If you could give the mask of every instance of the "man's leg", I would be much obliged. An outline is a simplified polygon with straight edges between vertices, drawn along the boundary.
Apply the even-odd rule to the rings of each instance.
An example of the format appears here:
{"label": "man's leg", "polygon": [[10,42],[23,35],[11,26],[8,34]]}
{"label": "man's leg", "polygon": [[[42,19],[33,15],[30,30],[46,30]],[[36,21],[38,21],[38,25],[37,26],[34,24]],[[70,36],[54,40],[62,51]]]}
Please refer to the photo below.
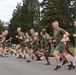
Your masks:
{"label": "man's leg", "polygon": [[73,65],[73,69],[75,69],[76,59],[76,47],[74,53]]}
{"label": "man's leg", "polygon": [[20,54],[20,52],[18,51],[21,46],[21,45],[18,44],[16,47],[16,54],[18,58]]}
{"label": "man's leg", "polygon": [[37,58],[37,60],[42,60],[40,58],[45,55],[43,54],[45,53],[43,53],[38,50],[36,51],[34,51],[34,53]]}
{"label": "man's leg", "polygon": [[6,48],[0,48],[1,56],[4,57],[4,49]]}
{"label": "man's leg", "polygon": [[56,60],[57,64],[56,68],[53,70],[57,70],[61,68],[60,61],[59,59],[61,55],[60,54],[58,50],[55,50],[54,52],[54,56]]}
{"label": "man's leg", "polygon": [[59,54],[60,54],[58,50],[55,50],[54,52],[54,56],[56,60],[58,66],[59,64],[60,66],[60,63],[59,58],[60,58]]}
{"label": "man's leg", "polygon": [[68,67],[68,70],[72,70],[71,69],[73,65],[66,54],[64,53],[66,52],[62,52],[61,54],[63,58],[67,61],[69,69]]}
{"label": "man's leg", "polygon": [[12,48],[10,46],[9,48],[9,52],[11,55],[15,53],[14,52]]}
{"label": "man's leg", "polygon": [[[67,52],[72,56],[74,57],[74,55],[69,49],[68,45],[65,45],[65,53],[67,57]],[[67,62],[64,58],[62,65],[65,65]]]}
{"label": "man's leg", "polygon": [[30,51],[31,52],[27,51],[30,57],[30,59],[25,62],[31,62],[32,61],[33,53],[34,52],[33,49],[30,49]]}
{"label": "man's leg", "polygon": [[73,53],[69,50],[69,46],[65,45],[65,49],[70,55],[74,57]]}
{"label": "man's leg", "polygon": [[4,55],[7,56],[8,54],[8,50],[7,49],[9,48],[5,47]]}
{"label": "man's leg", "polygon": [[51,55],[50,54],[49,52],[45,52],[44,55],[47,62],[45,65],[50,65],[49,58],[47,58]]}

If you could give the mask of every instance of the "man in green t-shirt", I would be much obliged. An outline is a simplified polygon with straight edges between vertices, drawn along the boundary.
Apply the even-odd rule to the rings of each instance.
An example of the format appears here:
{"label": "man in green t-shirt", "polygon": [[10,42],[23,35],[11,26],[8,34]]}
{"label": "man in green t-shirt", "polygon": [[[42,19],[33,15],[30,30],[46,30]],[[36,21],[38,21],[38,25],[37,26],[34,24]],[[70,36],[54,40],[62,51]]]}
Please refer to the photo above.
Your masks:
{"label": "man in green t-shirt", "polygon": [[25,36],[26,48],[29,52],[31,48],[30,41],[31,43],[31,37],[30,37],[28,32],[25,33],[26,38]]}
{"label": "man in green t-shirt", "polygon": [[2,44],[2,47],[0,48],[0,52],[3,54],[0,56],[4,57],[5,55],[5,33],[4,30],[0,36],[1,40],[0,39],[0,44]]}
{"label": "man in green t-shirt", "polygon": [[[59,25],[58,21],[54,21],[53,23],[52,21],[52,25],[54,29],[54,37],[57,43],[57,45],[54,52],[54,55],[56,59],[57,65],[55,69],[53,70],[57,70],[61,68],[59,59],[60,57],[58,56],[62,56],[68,63],[68,68],[69,66],[68,70],[71,70],[72,66],[72,62],[70,62],[69,58],[65,55],[64,48],[64,44],[65,40],[64,42],[65,38],[67,38],[69,35],[69,33],[63,29],[59,27]],[[65,37],[62,36],[65,34]]]}
{"label": "man in green t-shirt", "polygon": [[51,45],[50,36],[47,32],[45,28],[43,29],[42,30],[42,35],[43,33],[42,37],[42,41],[41,39],[42,43],[42,47],[41,50],[43,50],[45,58],[47,62],[45,65],[50,65],[49,59],[48,58],[50,55],[51,49]]}
{"label": "man in green t-shirt", "polygon": [[31,35],[31,39],[32,39],[30,44],[31,44],[30,56],[30,60],[26,61],[29,62],[31,62],[32,61],[33,53],[37,56],[39,55],[43,56],[43,53],[40,53],[39,50],[38,38],[34,30],[35,29],[31,29],[30,31]]}
{"label": "man in green t-shirt", "polygon": [[20,52],[18,50],[21,48],[23,51],[24,56],[25,54],[25,49],[26,45],[25,40],[25,36],[23,32],[21,32],[21,28],[19,26],[17,29],[18,35],[15,37],[19,40],[19,44],[16,46],[17,58],[18,58],[22,57],[20,56]]}

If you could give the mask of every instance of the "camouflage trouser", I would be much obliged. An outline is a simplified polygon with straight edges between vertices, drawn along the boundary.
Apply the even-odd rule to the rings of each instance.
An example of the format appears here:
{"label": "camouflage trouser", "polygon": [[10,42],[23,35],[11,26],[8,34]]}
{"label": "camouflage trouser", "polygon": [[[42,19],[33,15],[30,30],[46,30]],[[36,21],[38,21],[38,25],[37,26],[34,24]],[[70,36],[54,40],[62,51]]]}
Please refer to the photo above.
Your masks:
{"label": "camouflage trouser", "polygon": [[34,51],[38,51],[39,49],[39,44],[34,44],[33,46],[32,44],[32,48]]}
{"label": "camouflage trouser", "polygon": [[26,43],[26,47],[29,51],[32,47],[33,46],[29,43]]}
{"label": "camouflage trouser", "polygon": [[46,52],[51,52],[51,44],[49,42],[49,44],[45,46],[44,42],[41,46],[44,50],[45,49]]}
{"label": "camouflage trouser", "polygon": [[26,47],[26,43],[25,42],[21,42],[18,44],[22,47],[20,48],[25,48]]}
{"label": "camouflage trouser", "polygon": [[62,42],[60,43],[56,46],[55,50],[57,50],[61,53],[64,52],[64,43]]}
{"label": "camouflage trouser", "polygon": [[11,46],[11,42],[6,42],[5,45],[5,47],[10,47]]}
{"label": "camouflage trouser", "polygon": [[45,47],[45,51],[47,52],[51,52],[50,46],[48,45],[46,46]]}
{"label": "camouflage trouser", "polygon": [[2,48],[5,48],[5,42],[2,43]]}

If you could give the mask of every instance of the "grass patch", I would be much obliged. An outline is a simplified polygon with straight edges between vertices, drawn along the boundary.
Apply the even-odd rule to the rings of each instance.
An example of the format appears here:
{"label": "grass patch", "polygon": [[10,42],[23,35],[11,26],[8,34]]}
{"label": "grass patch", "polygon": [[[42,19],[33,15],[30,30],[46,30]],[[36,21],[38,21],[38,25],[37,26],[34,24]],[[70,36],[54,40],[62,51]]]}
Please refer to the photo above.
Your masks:
{"label": "grass patch", "polygon": [[[69,46],[70,51],[73,53],[74,53],[75,48],[73,46]],[[54,52],[54,48],[52,47],[51,51]]]}
{"label": "grass patch", "polygon": [[73,54],[75,49],[74,47],[70,47],[70,50]]}
{"label": "grass patch", "polygon": [[[75,48],[73,46],[69,46],[70,51],[73,53],[74,53]],[[14,49],[15,51],[16,45],[17,44],[12,44],[12,49]],[[52,46],[51,52],[54,52],[54,48]],[[0,45],[0,47],[1,47],[1,46]]]}

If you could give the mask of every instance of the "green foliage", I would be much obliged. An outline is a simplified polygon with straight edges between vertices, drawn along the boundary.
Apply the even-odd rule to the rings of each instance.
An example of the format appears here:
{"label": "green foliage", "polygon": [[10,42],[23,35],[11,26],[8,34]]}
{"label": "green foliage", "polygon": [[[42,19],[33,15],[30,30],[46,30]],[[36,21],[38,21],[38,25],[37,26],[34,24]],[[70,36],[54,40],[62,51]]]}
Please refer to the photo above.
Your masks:
{"label": "green foliage", "polygon": [[4,23],[4,22],[0,20],[0,35],[2,32],[3,31],[5,30]]}
{"label": "green foliage", "polygon": [[71,33],[73,32],[73,30],[69,28],[73,28],[72,24],[74,17],[75,14],[74,13],[75,8],[74,10],[75,4],[73,4],[74,0],[43,0],[43,2],[41,4],[42,9],[43,7],[42,12],[42,22],[41,20],[42,24],[42,27],[45,27],[50,30],[47,32],[51,33],[49,32],[52,31],[52,25],[51,27],[52,21],[57,20],[58,20],[60,24],[60,28],[61,27],[65,29]]}

